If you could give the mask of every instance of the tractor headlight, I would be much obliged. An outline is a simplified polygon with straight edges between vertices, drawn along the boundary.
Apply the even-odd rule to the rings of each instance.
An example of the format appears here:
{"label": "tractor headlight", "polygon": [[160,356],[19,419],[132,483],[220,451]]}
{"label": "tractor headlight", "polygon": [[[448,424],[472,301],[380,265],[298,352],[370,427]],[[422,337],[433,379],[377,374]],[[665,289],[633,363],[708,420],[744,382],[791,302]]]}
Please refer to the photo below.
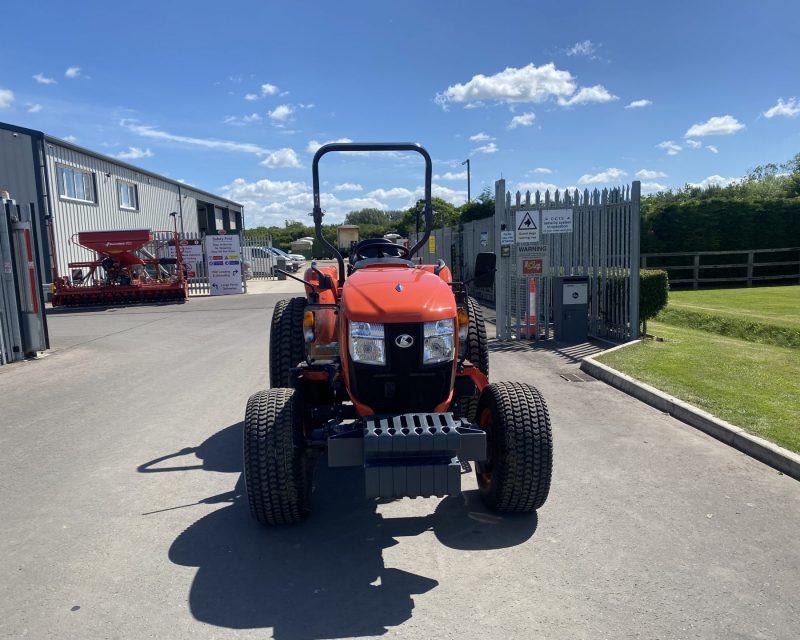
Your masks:
{"label": "tractor headlight", "polygon": [[386,361],[384,333],[384,324],[378,323],[352,321],[349,327],[349,352],[353,362],[378,365],[384,365]]}
{"label": "tractor headlight", "polygon": [[423,364],[433,364],[452,360],[454,356],[454,319],[447,319],[424,323],[424,327]]}

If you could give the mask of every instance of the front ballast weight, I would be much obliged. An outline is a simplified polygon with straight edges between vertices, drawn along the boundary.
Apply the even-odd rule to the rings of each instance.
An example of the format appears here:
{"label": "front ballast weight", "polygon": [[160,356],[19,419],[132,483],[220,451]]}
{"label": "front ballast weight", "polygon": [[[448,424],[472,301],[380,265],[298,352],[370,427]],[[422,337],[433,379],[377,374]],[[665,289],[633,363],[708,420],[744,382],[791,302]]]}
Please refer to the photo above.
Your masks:
{"label": "front ballast weight", "polygon": [[482,461],[486,459],[486,432],[454,417],[452,413],[413,413],[390,416],[368,416],[354,423],[350,429],[328,437],[328,463],[330,467],[363,466],[365,471],[365,492],[367,498],[442,497],[461,493],[461,460]]}

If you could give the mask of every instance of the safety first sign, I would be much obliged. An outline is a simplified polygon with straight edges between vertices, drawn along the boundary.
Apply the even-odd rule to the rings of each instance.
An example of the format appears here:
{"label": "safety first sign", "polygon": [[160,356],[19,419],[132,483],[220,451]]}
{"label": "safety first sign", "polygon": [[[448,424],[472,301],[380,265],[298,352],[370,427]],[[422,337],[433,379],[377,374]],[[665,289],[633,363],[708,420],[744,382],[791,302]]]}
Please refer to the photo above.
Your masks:
{"label": "safety first sign", "polygon": [[538,223],[539,215],[538,210],[518,210],[516,213],[516,238],[517,244],[527,244],[539,242],[539,227]]}
{"label": "safety first sign", "polygon": [[211,295],[226,295],[242,293],[242,272],[240,243],[238,235],[207,235],[206,240],[206,249],[208,270],[209,286]]}

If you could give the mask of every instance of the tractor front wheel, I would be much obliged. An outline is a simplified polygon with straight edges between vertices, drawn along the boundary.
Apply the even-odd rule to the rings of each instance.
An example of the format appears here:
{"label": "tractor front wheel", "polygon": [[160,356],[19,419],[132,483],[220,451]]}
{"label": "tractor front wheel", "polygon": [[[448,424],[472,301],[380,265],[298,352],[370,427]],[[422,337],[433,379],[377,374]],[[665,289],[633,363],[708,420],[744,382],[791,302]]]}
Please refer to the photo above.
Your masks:
{"label": "tractor front wheel", "polygon": [[257,392],[249,398],[245,414],[243,453],[246,488],[251,514],[259,523],[274,525],[295,523],[304,519],[310,512],[313,470],[313,461],[307,452],[302,424],[302,411],[297,393],[292,389],[281,388]]}
{"label": "tractor front wheel", "polygon": [[480,494],[485,504],[493,510],[501,512],[532,512],[544,505],[548,495],[551,481],[553,448],[551,427],[548,410],[544,400],[536,388],[523,383],[503,382],[488,385],[482,393],[478,409],[479,424],[487,433],[487,461],[475,464]]}

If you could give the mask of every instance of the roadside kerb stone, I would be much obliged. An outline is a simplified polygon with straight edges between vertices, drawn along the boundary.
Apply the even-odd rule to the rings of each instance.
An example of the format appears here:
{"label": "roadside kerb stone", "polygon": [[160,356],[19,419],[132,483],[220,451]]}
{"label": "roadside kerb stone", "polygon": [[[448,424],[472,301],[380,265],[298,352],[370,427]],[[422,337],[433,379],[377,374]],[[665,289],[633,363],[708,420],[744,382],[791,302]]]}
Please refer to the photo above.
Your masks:
{"label": "roadside kerb stone", "polygon": [[746,431],[690,404],[678,399],[595,360],[602,355],[637,344],[639,339],[582,359],[580,368],[594,377],[700,430],[758,460],[795,479],[800,481],[800,456],[786,449]]}

